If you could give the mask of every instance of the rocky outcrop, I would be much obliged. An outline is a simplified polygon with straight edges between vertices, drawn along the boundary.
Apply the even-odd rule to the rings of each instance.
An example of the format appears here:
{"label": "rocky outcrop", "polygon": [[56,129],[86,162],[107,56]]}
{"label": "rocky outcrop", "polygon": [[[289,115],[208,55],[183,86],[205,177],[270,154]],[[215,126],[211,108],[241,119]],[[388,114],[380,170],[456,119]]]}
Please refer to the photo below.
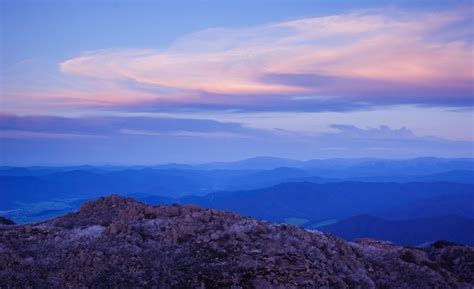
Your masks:
{"label": "rocky outcrop", "polygon": [[0,226],[0,287],[65,288],[91,287],[96,288],[134,288],[139,287],[154,288],[472,288],[474,284],[472,277],[474,262],[474,250],[468,246],[439,242],[423,248],[407,248],[384,242],[366,239],[353,243],[322,233],[285,225],[274,225],[227,212],[204,209],[193,206],[150,206],[117,196],[111,196],[84,204],[78,212],[33,225],[13,226]]}

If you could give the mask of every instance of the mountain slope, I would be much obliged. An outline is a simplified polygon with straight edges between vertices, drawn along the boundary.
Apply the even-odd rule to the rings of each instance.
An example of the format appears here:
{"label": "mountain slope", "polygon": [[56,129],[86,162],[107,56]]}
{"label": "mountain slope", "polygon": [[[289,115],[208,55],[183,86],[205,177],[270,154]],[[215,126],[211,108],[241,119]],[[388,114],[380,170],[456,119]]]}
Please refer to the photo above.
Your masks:
{"label": "mountain slope", "polygon": [[171,206],[151,207],[117,195],[84,204],[78,212],[37,224],[21,226],[0,226],[0,287],[62,288],[67,287],[117,287],[121,288],[140,287],[175,288],[409,288],[471,288],[474,283],[469,262],[474,258],[474,250],[469,247],[439,242],[422,249],[406,248],[378,241],[362,240],[356,243],[349,243],[329,235],[285,225],[278,226],[226,212],[201,209],[194,206]]}
{"label": "mountain slope", "polygon": [[474,183],[474,159],[457,159],[423,158],[408,160],[348,159],[335,159],[302,161],[265,157],[259,157],[236,162],[198,165],[185,165],[173,164],[153,166],[78,166],[56,167],[14,167],[0,166],[0,187],[3,191],[0,195],[0,210],[18,210],[18,203],[34,203],[40,201],[50,201],[54,199],[93,198],[113,193],[124,194],[144,194],[177,197],[188,195],[202,195],[223,190],[246,190],[266,187],[288,182],[304,182],[323,183],[348,181],[389,183],[390,182],[435,182],[444,181],[462,183]]}
{"label": "mountain slope", "polygon": [[438,173],[453,170],[474,170],[474,158],[459,158],[455,159],[430,157],[423,157],[411,159],[396,160],[388,159],[362,158],[346,159],[342,158],[324,159],[317,159],[305,161],[273,157],[266,157],[262,156],[242,160],[234,162],[221,162],[196,165],[195,168],[206,169],[229,169],[233,170],[246,169],[274,169],[280,167],[290,167],[297,168],[314,169],[321,172],[335,170],[345,171],[347,174],[370,175],[410,174],[417,175]]}
{"label": "mountain slope", "polygon": [[[431,183],[377,183],[343,182],[319,184],[302,182],[296,183],[285,183],[270,187],[252,190],[223,192],[219,192],[203,196],[193,196],[176,199],[177,202],[185,204],[195,204],[209,208],[228,210],[247,215],[276,222],[283,222],[288,218],[303,218],[313,222],[324,221],[330,219],[343,219],[363,214],[370,214],[381,217],[385,216],[386,212],[400,211],[404,208],[409,208],[413,205],[432,204],[433,210],[429,206],[418,212],[421,217],[428,217],[453,214],[444,210],[437,205],[437,200],[443,200],[442,206],[460,212],[462,216],[474,218],[474,185],[470,184],[446,183],[441,182]],[[450,206],[450,198],[454,201],[456,205]],[[407,210],[407,214],[413,214],[412,210]]]}
{"label": "mountain slope", "polygon": [[292,167],[296,168],[301,167],[303,163],[302,161],[282,158],[272,157],[267,157],[261,156],[242,160],[233,162],[217,162],[197,165],[198,168],[203,169],[221,169],[240,170],[253,169],[251,170],[260,169],[273,169],[281,167]]}
{"label": "mountain slope", "polygon": [[333,234],[347,240],[354,240],[362,238],[371,238],[389,241],[399,244],[416,246],[429,241],[435,241],[441,239],[474,246],[474,219],[465,218],[454,216],[446,216],[430,218],[391,221],[366,215],[362,215],[343,220],[334,224],[326,226],[318,227],[319,230]]}

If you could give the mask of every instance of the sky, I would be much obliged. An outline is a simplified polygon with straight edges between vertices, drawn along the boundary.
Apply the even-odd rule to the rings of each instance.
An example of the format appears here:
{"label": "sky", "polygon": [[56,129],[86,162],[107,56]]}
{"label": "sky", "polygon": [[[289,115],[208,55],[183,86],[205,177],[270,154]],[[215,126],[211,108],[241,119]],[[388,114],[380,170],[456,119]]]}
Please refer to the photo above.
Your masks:
{"label": "sky", "polygon": [[0,4],[0,73],[0,165],[141,164],[179,162],[190,163],[214,161],[229,161],[263,155],[298,159],[375,157],[379,158],[450,157],[474,157],[474,5],[472,1],[387,1],[290,0],[166,1],[94,1],[2,0]]}

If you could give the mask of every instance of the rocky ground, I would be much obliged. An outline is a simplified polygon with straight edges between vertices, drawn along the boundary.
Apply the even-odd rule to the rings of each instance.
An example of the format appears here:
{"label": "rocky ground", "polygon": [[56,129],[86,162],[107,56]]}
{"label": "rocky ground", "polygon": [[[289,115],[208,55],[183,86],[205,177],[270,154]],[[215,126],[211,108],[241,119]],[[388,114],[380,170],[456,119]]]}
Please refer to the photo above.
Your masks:
{"label": "rocky ground", "polygon": [[142,288],[365,288],[474,288],[474,248],[443,242],[438,242],[423,248],[407,248],[384,242],[366,239],[353,243],[322,233],[285,225],[273,225],[227,212],[203,209],[193,206],[149,206],[117,195],[84,204],[78,212],[32,225],[14,225],[0,224],[0,288]]}

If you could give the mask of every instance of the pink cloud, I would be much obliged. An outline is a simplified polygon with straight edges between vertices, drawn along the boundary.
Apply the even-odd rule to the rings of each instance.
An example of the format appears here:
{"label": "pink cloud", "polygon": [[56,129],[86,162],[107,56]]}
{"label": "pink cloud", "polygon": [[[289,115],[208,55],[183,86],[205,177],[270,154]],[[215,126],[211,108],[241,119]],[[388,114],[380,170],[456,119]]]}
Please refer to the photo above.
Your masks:
{"label": "pink cloud", "polygon": [[[50,98],[65,97],[77,100],[75,105],[126,105],[132,103],[158,102],[184,106],[200,104],[236,107],[270,101],[278,108],[277,102],[281,101],[280,109],[284,109],[292,99],[304,96],[321,96],[320,101],[337,99],[338,102],[370,101],[384,103],[424,103],[439,102],[440,97],[448,98],[452,94],[457,104],[471,102],[474,87],[473,70],[474,49],[471,40],[457,37],[461,28],[472,36],[472,27],[458,24],[472,18],[472,13],[459,10],[424,14],[389,10],[378,10],[323,17],[308,18],[237,29],[216,28],[197,32],[178,39],[166,49],[116,49],[92,51],[60,63],[60,70],[66,74],[86,78],[99,84],[98,89],[87,91],[67,90],[50,93]],[[304,85],[294,79],[303,76],[309,79]],[[153,87],[155,91],[142,90],[140,86]]]}

